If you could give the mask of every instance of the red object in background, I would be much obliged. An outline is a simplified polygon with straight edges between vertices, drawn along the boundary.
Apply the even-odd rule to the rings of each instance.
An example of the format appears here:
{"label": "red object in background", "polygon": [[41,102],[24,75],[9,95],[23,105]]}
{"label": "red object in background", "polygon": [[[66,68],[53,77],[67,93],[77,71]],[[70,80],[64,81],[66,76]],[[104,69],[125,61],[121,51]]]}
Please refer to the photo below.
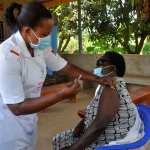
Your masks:
{"label": "red object in background", "polygon": [[135,92],[131,92],[131,96],[133,101],[135,104],[144,103],[150,105],[150,86],[145,86],[147,87],[144,87],[134,91]]}

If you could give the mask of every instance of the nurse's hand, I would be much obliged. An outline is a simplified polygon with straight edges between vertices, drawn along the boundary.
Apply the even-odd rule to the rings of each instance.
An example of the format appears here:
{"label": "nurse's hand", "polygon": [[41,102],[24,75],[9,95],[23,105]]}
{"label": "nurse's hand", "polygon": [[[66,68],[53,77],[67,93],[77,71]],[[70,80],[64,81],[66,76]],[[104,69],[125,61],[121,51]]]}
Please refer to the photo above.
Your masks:
{"label": "nurse's hand", "polygon": [[59,95],[60,93],[63,99],[64,99],[75,96],[80,90],[81,89],[80,86],[79,82],[76,80],[74,82],[70,82],[66,84],[62,90],[60,90]]}
{"label": "nurse's hand", "polygon": [[102,77],[97,77],[97,80],[96,80],[99,84],[106,85],[114,89],[115,89],[116,82],[115,78],[112,77],[112,74],[108,74],[110,75],[106,75]]}

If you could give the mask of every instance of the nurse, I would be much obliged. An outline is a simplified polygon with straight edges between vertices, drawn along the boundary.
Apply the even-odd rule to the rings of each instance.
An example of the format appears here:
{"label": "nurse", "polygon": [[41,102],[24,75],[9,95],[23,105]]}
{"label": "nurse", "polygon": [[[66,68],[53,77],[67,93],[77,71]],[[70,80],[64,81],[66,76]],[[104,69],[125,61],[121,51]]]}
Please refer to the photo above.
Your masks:
{"label": "nurse", "polygon": [[[51,13],[43,6],[39,3],[33,2],[22,6],[17,4],[12,4],[6,11],[5,15],[7,23],[13,28],[19,30],[0,45],[0,150],[35,150],[36,138],[37,121],[37,117],[36,113],[42,110],[78,93],[80,88],[79,83],[76,81],[55,86],[50,86],[47,90],[49,94],[43,97],[41,95],[41,91],[46,74],[46,67],[47,67],[54,71],[57,71],[62,74],[66,74],[75,78],[81,74],[83,80],[87,80],[94,81],[98,82],[102,84],[113,85],[113,80],[109,79],[109,77],[105,78],[99,78],[86,71],[83,70],[71,64],[62,58],[58,55],[53,54],[50,48],[45,43],[53,27],[54,22]],[[13,15],[15,10],[17,10],[17,15]]]}

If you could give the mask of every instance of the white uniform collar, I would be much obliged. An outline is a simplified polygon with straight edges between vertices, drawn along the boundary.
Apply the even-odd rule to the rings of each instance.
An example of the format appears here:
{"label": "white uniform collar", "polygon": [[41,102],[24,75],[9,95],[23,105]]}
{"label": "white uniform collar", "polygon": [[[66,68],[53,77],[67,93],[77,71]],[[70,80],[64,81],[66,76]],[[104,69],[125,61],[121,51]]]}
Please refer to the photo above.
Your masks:
{"label": "white uniform collar", "polygon": [[31,55],[28,49],[22,36],[20,32],[21,31],[17,31],[14,36],[15,36],[16,41],[20,52],[22,52],[20,53],[24,55],[23,56],[27,57],[31,57]]}

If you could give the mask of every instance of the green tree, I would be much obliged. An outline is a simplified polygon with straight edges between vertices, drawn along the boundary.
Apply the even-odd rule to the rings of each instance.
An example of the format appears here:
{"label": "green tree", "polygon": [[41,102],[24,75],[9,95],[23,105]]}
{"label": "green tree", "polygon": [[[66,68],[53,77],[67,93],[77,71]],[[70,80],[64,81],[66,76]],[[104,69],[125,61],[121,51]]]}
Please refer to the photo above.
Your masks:
{"label": "green tree", "polygon": [[128,53],[135,54],[139,54],[142,50],[144,43],[145,40],[150,33],[150,15],[149,0],[96,0],[84,0],[83,4],[84,18],[84,29],[86,29],[89,33],[92,41],[99,41],[103,39],[106,45],[110,44],[110,48],[121,47],[119,46],[123,47],[127,54]]}
{"label": "green tree", "polygon": [[78,20],[77,15],[78,15],[77,10],[77,4],[75,3],[71,3],[69,4],[64,4],[59,6],[52,10],[55,16],[57,17],[59,29],[59,42],[58,49],[60,52],[64,52],[68,45],[70,41],[71,37],[75,37],[77,34],[77,18]]}

